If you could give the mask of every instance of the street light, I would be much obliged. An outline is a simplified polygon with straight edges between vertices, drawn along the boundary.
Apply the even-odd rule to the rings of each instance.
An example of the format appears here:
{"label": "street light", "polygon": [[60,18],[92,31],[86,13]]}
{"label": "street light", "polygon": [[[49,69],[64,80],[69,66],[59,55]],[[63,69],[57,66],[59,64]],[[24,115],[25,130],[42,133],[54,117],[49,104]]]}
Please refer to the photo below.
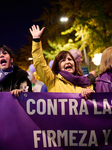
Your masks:
{"label": "street light", "polygon": [[67,22],[68,20],[68,18],[66,17],[61,17],[60,20],[62,22]]}
{"label": "street light", "polygon": [[101,65],[100,64],[102,53],[97,54],[99,53],[95,54],[93,59],[92,60],[93,63],[97,66]]}
{"label": "street light", "polygon": [[29,57],[28,60],[33,60],[33,58],[31,57]]}

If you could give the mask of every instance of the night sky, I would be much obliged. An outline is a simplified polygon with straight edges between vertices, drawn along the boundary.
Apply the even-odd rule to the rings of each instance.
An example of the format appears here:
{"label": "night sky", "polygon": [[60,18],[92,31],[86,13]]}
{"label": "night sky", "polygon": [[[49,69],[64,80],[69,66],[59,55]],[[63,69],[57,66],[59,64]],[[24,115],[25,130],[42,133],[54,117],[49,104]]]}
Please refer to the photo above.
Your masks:
{"label": "night sky", "polygon": [[22,47],[26,44],[28,40],[27,37],[29,34],[29,28],[34,24],[40,24],[43,22],[36,22],[38,23],[32,21],[38,18],[39,18],[44,10],[43,6],[48,7],[49,7],[49,4],[44,0],[30,0],[32,1],[26,0],[19,1],[13,0],[1,0],[0,7],[0,45],[3,44],[9,47],[15,52],[15,49],[19,50],[21,46]]}

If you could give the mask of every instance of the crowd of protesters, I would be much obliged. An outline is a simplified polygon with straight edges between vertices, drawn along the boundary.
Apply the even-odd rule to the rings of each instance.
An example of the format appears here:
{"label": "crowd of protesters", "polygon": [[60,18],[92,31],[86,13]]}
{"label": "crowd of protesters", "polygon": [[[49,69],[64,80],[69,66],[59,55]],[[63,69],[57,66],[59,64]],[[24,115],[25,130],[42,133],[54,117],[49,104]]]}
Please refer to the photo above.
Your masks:
{"label": "crowd of protesters", "polygon": [[[11,49],[4,45],[0,45],[0,92],[9,92],[9,91],[16,96],[18,96],[23,92],[51,92],[72,93],[81,93],[84,98],[85,96],[85,100],[89,98],[91,93],[100,92],[112,92],[112,58],[112,47],[109,47],[105,50],[104,51],[102,55],[100,67],[100,73],[96,81],[95,80],[95,72],[92,72],[85,76],[82,71],[80,66],[82,59],[82,55],[80,51],[78,50],[62,51],[56,56],[51,67],[47,64],[42,52],[42,44],[40,40],[40,38],[45,28],[44,26],[40,31],[40,29],[38,25],[34,25],[30,28],[30,32],[32,36],[32,51],[33,63],[36,70],[40,78],[40,81],[36,80],[34,74],[29,71],[26,71],[14,65],[14,57],[12,52]],[[45,86],[45,91],[40,89],[44,86]],[[94,83],[97,86],[93,87]]]}

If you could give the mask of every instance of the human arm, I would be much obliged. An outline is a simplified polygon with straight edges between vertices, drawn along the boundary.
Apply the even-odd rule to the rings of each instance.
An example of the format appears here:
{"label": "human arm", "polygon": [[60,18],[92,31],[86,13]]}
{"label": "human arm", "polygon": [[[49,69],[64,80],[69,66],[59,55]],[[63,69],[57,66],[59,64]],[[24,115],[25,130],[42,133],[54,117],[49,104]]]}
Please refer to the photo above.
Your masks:
{"label": "human arm", "polygon": [[42,51],[42,46],[41,41],[38,41],[38,40],[42,34],[42,33],[45,28],[42,28],[40,31],[39,26],[35,26],[33,25],[31,29],[30,27],[30,32],[33,38],[32,45],[32,51],[33,63],[37,73],[39,76],[41,81],[43,81],[47,87],[48,89],[48,86],[52,84],[54,79],[54,75],[52,71],[48,65],[47,64],[45,59],[44,58]]}

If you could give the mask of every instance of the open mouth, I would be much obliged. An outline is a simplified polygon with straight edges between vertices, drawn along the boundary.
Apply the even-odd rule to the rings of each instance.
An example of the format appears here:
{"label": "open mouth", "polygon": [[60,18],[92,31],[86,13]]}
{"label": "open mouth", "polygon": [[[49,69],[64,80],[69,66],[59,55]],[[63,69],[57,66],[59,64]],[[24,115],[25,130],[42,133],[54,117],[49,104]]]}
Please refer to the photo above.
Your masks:
{"label": "open mouth", "polygon": [[0,63],[3,65],[4,64],[6,64],[6,60],[4,59],[2,59]]}
{"label": "open mouth", "polygon": [[73,69],[71,68],[73,67],[69,64],[65,66],[65,70]]}

